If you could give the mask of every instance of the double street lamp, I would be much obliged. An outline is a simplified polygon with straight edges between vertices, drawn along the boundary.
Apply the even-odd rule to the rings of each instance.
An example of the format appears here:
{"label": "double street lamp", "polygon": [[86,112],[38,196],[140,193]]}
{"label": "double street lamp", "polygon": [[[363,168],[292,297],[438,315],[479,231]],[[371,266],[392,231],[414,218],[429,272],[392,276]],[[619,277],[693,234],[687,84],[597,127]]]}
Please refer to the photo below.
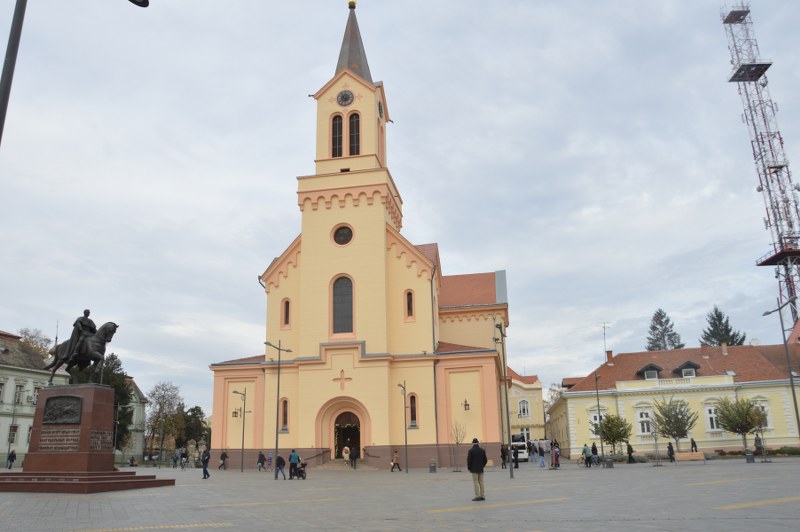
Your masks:
{"label": "double street lamp", "polygon": [[246,405],[247,389],[245,388],[243,392],[235,390],[231,392],[240,396],[241,396],[243,402],[243,406],[234,410],[233,417],[237,417],[237,413],[241,413],[242,425],[241,459],[241,467],[240,471],[243,472],[244,459],[245,439],[246,413],[249,413],[246,409]]}
{"label": "double street lamp", "polygon": [[598,434],[600,439],[601,447],[601,458],[603,467],[606,467],[604,452],[604,448],[602,426],[602,417],[600,404],[599,397],[599,390],[598,383],[600,376],[595,371],[595,384],[596,392],[597,408],[598,422],[597,426]]}
{"label": "double street lamp", "polygon": [[795,303],[797,296],[793,296],[781,305],[780,303],[780,299],[777,299],[778,307],[772,310],[763,312],[762,316],[766,316],[771,314],[777,312],[779,316],[784,347],[788,374],[789,374],[789,381],[792,395],[795,417],[798,433],[800,436],[800,414],[798,411],[798,406],[794,382],[794,371],[793,373],[791,358],[789,352],[784,323],[781,310],[788,305]]}
{"label": "double street lamp", "polygon": [[[506,335],[503,329],[502,324],[498,323],[494,325],[500,333],[500,339],[495,338],[494,340],[501,343],[502,351],[503,381],[503,385],[505,396],[506,423],[507,431],[507,449],[508,453],[511,453],[511,441],[512,439],[511,434],[510,417],[508,393],[507,367],[505,341]],[[510,478],[513,479],[514,475],[513,466],[512,468],[509,463],[509,470]]]}
{"label": "double street lamp", "polygon": [[401,388],[401,392],[403,396],[404,411],[403,414],[404,436],[404,454],[406,470],[407,475],[409,471],[408,452],[407,431],[408,420],[406,412],[408,407],[406,399],[407,395],[406,385],[406,381],[404,379],[403,384],[397,384],[397,386]]}
{"label": "double street lamp", "polygon": [[280,387],[281,365],[281,356],[282,352],[292,353],[292,350],[287,348],[282,348],[280,339],[277,346],[267,341],[264,344],[275,349],[278,351],[277,377],[276,394],[276,409],[275,432],[275,441],[274,460],[277,461],[279,446],[279,441],[280,397]]}
{"label": "double street lamp", "polygon": [[[0,143],[2,140],[4,126],[11,88],[20,41],[22,28],[27,4],[27,0],[17,0],[16,3],[9,36],[2,73],[0,80]],[[128,0],[132,3],[140,7],[149,7],[149,0]]]}

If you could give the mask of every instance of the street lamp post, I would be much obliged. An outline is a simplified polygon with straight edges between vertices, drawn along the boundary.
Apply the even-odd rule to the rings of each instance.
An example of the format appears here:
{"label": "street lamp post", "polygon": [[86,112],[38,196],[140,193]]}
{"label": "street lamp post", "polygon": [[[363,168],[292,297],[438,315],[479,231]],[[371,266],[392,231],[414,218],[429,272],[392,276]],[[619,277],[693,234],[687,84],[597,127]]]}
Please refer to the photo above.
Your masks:
{"label": "street lamp post", "polygon": [[279,424],[280,402],[280,387],[281,365],[281,353],[284,352],[291,353],[293,350],[286,348],[282,348],[280,339],[277,346],[266,340],[265,345],[274,348],[278,351],[278,361],[276,393],[276,410],[275,433],[275,447],[273,460],[277,461],[279,445]]}
{"label": "street lamp post", "polygon": [[598,382],[600,377],[595,371],[595,382],[596,394],[598,417],[598,434],[600,439],[601,447],[601,458],[603,467],[606,467],[604,452],[604,448],[602,428],[602,417],[599,398],[599,391]]}
{"label": "street lamp post", "polygon": [[[8,43],[6,51],[2,73],[0,80],[0,143],[2,140],[4,126],[11,88],[20,41],[22,28],[27,5],[27,0],[16,0],[16,3],[11,25]],[[149,4],[149,0],[128,0],[132,3],[140,7],[147,7]]]}
{"label": "street lamp post", "polygon": [[798,411],[798,406],[794,382],[794,378],[791,360],[789,352],[784,323],[781,310],[789,304],[793,304],[796,300],[798,296],[793,296],[781,305],[778,298],[778,308],[769,311],[765,311],[762,315],[765,316],[777,312],[779,316],[784,347],[788,373],[793,402],[796,424],[798,435],[800,435],[800,414]]}
{"label": "street lamp post", "polygon": [[232,393],[239,395],[243,401],[243,405],[240,410],[241,414],[242,422],[242,429],[241,452],[241,466],[240,471],[243,472],[244,459],[245,437],[246,415],[247,412],[246,407],[246,402],[247,390],[245,387],[244,392],[241,392],[233,389]]}
{"label": "street lamp post", "polygon": [[[499,323],[494,325],[498,329],[500,336],[500,341],[502,349],[503,381],[503,385],[505,397],[506,420],[507,432],[507,447],[508,453],[511,453],[511,434],[510,417],[507,380],[507,367],[505,341],[506,335],[501,324]],[[512,468],[509,463],[509,470],[510,478],[513,479],[514,475],[513,466]]]}
{"label": "street lamp post", "polygon": [[[131,405],[121,405],[117,404],[117,408],[116,410],[114,427],[113,436],[113,441],[114,451],[116,451],[117,447],[118,426],[119,422],[119,413],[120,409],[130,409],[135,408]],[[124,454],[123,457],[124,460]]]}
{"label": "street lamp post", "polygon": [[396,385],[402,389],[404,409],[403,415],[404,435],[404,454],[406,470],[407,475],[409,471],[408,452],[407,431],[407,420],[406,409],[408,408],[406,402],[406,397],[407,393],[406,388],[406,382],[404,379],[403,384]]}

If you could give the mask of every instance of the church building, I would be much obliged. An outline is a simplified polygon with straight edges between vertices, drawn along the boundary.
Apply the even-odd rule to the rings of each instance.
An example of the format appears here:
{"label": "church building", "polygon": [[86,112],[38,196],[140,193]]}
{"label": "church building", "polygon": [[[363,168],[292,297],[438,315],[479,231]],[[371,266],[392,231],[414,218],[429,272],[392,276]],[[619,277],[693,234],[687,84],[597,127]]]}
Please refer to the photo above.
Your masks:
{"label": "church building", "polygon": [[265,351],[259,355],[211,364],[214,375],[212,453],[227,450],[231,467],[239,467],[239,449],[244,448],[244,467],[255,468],[258,451],[274,452],[277,447],[285,459],[293,448],[313,466],[339,459],[345,444],[366,464],[386,469],[395,450],[400,453],[403,469],[405,442],[411,467],[427,467],[433,459],[441,466],[464,465],[471,440],[477,437],[496,463],[506,420],[502,391],[505,332],[509,322],[505,271],[445,276],[437,243],[413,244],[402,235],[403,203],[400,190],[387,165],[386,129],[391,117],[383,82],[373,81],[355,13],[355,1],[351,4],[335,74],[313,96],[317,105],[315,174],[297,177],[297,201],[302,219],[302,231],[259,277],[267,296]]}

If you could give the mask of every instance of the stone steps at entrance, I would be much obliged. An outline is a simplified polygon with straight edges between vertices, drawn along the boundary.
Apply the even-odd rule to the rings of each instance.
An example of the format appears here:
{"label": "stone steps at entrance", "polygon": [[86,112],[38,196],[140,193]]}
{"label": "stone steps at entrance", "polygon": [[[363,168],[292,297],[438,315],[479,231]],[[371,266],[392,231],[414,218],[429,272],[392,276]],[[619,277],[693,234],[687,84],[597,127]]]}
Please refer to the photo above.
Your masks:
{"label": "stone steps at entrance", "polygon": [[[341,459],[337,459],[314,467],[315,470],[345,470],[352,469],[351,465],[347,467]],[[361,470],[375,471],[379,469],[368,465],[367,465],[361,461],[358,461],[356,471]]]}

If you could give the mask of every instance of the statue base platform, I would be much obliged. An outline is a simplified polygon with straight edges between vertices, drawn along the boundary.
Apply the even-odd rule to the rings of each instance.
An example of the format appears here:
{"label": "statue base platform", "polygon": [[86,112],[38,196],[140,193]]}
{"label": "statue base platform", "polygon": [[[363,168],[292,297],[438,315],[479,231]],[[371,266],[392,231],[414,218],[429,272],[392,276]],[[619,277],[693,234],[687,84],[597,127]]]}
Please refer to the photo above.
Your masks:
{"label": "statue base platform", "polygon": [[158,480],[152,475],[137,476],[135,472],[121,472],[114,469],[113,431],[114,425],[114,390],[108,386],[85,384],[81,385],[55,386],[43,389],[39,393],[28,453],[24,458],[23,472],[0,473],[0,491],[76,493],[88,493],[175,485],[175,479]]}

